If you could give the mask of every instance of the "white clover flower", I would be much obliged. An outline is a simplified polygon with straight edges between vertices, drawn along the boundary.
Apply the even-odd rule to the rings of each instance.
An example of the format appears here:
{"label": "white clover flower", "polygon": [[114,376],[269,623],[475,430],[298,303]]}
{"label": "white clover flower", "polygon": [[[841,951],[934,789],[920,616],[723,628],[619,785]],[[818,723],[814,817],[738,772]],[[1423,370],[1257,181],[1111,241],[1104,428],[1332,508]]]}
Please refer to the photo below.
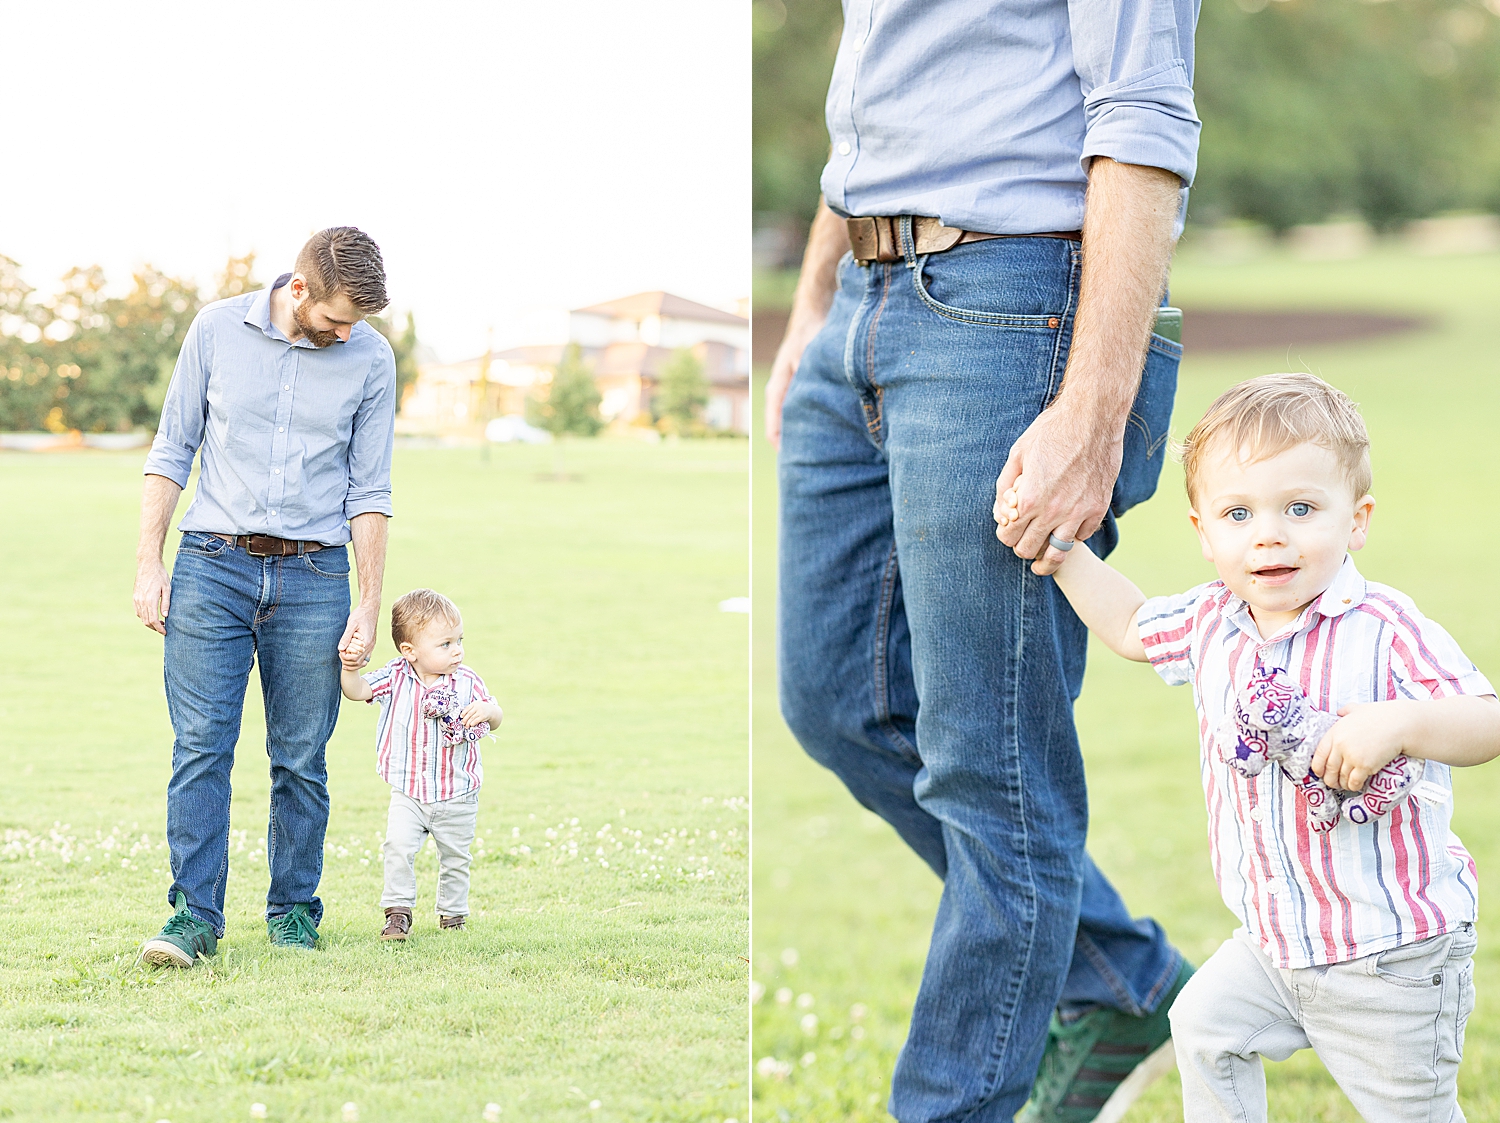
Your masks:
{"label": "white clover flower", "polygon": [[850,1018],[857,1022],[863,1019],[866,1015],[868,1011],[864,1003],[855,1003],[850,1007],[849,1014]]}
{"label": "white clover flower", "polygon": [[794,967],[798,964],[800,957],[797,949],[789,947],[783,950],[780,955],[781,962],[788,967]]}
{"label": "white clover flower", "polygon": [[817,1059],[816,1053],[809,1051],[800,1057],[800,1063],[802,1067],[809,1067],[815,1063]]}
{"label": "white clover flower", "polygon": [[775,994],[775,999],[778,1005],[786,1006],[790,1004],[793,997],[793,993],[791,989],[786,987],[780,987]]}
{"label": "white clover flower", "polygon": [[483,1112],[483,1118],[486,1123],[498,1123],[501,1113],[501,1106],[497,1103],[491,1102],[486,1105]]}
{"label": "white clover flower", "polygon": [[252,1119],[264,1119],[268,1118],[268,1108],[262,1103],[251,1103],[249,1113]]}
{"label": "white clover flower", "polygon": [[816,1014],[806,1014],[800,1020],[799,1024],[804,1034],[811,1035],[816,1034],[818,1027],[818,1019]]}
{"label": "white clover flower", "polygon": [[752,1004],[758,1004],[763,999],[765,992],[765,988],[763,984],[756,980],[750,981],[750,996]]}
{"label": "white clover flower", "polygon": [[343,1105],[341,1117],[342,1123],[358,1123],[359,1119],[359,1111],[357,1105],[353,1102],[348,1102]]}
{"label": "white clover flower", "polygon": [[799,994],[796,1000],[797,1007],[804,1010],[811,1009],[815,1003],[815,997],[810,993]]}

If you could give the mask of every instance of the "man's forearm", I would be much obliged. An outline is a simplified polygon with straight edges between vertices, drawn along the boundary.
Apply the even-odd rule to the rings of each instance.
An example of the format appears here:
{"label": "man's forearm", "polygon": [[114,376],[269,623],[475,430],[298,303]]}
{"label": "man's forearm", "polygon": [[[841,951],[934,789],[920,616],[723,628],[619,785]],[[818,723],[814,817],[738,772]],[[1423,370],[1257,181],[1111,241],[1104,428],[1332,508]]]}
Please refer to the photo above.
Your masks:
{"label": "man's forearm", "polygon": [[820,324],[826,317],[837,289],[837,264],[849,247],[847,228],[843,219],[829,209],[825,201],[820,198],[817,211],[810,230],[789,321],[789,330],[793,323],[810,321]]}
{"label": "man's forearm", "polygon": [[360,607],[372,610],[379,610],[388,538],[388,516],[375,512],[358,515],[350,520],[358,579]]}
{"label": "man's forearm", "polygon": [[1080,295],[1068,362],[1058,404],[1084,410],[1101,426],[1122,429],[1137,388],[1158,304],[1166,288],[1181,182],[1175,174],[1156,168],[1125,164],[1097,156],[1090,166],[1083,235]]}
{"label": "man's forearm", "polygon": [[182,491],[175,481],[162,476],[151,474],[144,477],[143,495],[137,556],[137,564],[161,564],[166,532]]}

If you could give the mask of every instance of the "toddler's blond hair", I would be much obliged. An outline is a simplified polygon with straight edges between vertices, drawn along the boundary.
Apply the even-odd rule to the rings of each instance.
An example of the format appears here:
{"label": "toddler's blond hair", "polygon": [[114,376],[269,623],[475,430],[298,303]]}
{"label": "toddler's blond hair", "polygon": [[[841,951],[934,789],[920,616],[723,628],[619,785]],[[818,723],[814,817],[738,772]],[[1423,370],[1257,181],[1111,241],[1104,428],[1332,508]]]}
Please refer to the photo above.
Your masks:
{"label": "toddler's blond hair", "polygon": [[391,637],[398,649],[403,643],[414,642],[416,637],[428,623],[435,619],[441,618],[451,623],[457,623],[462,619],[459,611],[452,601],[431,589],[420,588],[411,591],[396,600],[391,607]]}
{"label": "toddler's blond hair", "polygon": [[1355,404],[1345,394],[1314,375],[1302,373],[1273,373],[1242,382],[1220,395],[1178,448],[1190,502],[1196,506],[1198,485],[1206,455],[1225,449],[1237,450],[1248,461],[1263,460],[1302,443],[1312,443],[1335,453],[1357,500],[1369,493],[1372,481],[1367,430]]}

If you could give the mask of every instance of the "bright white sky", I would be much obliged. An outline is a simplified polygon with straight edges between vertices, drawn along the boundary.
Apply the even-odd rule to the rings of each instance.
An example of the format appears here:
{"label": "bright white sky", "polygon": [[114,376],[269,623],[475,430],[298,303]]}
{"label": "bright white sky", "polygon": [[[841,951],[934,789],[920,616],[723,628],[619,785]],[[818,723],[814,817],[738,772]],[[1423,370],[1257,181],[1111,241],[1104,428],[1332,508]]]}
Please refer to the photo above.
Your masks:
{"label": "bright white sky", "polygon": [[749,293],[750,5],[740,0],[551,0],[253,3],[46,3],[0,0],[5,57],[6,157],[0,175],[0,253],[21,263],[26,281],[46,292],[70,266],[100,263],[117,290],[142,261],[210,289],[227,256],[254,250],[262,282],[285,270],[310,232],[331,225],[357,225],[382,246],[395,312],[414,311],[420,337],[449,362],[482,352],[489,327],[497,347],[564,339],[566,309],[657,288],[720,307]]}

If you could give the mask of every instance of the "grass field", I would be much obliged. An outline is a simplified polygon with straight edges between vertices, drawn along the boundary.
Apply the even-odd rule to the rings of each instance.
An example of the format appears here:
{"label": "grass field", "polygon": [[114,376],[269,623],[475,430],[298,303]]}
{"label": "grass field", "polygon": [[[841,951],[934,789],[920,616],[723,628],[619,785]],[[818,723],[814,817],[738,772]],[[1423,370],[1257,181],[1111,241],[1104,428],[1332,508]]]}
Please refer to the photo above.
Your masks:
{"label": "grass field", "polygon": [[[133,619],[130,603],[141,455],[0,455],[0,772],[0,908],[0,1119],[230,1123],[262,1103],[270,1120],[339,1121],[351,1101],[361,1121],[479,1121],[490,1103],[511,1120],[697,1121],[747,1117],[745,1006],[748,880],[746,725],[748,658],[745,615],[719,612],[718,602],[748,592],[746,452],[742,441],[647,444],[604,440],[571,444],[566,461],[577,482],[542,481],[553,459],[548,448],[398,450],[385,605],[406,589],[427,584],[451,595],[465,613],[468,662],[483,674],[508,715],[497,742],[486,742],[470,928],[439,934],[432,910],[435,856],[421,855],[416,933],[407,945],[381,944],[379,840],[389,791],[374,773],[374,708],[347,702],[328,754],[332,808],[322,892],[327,911],[316,953],[270,949],[263,920],[268,782],[258,684],[252,681],[235,778],[227,936],[213,965],[175,973],[135,967],[136,946],[166,919],[165,791],[172,739],[162,692],[160,640]],[[377,661],[393,656],[383,618]]]}
{"label": "grass field", "polygon": [[[1185,256],[1174,269],[1174,299],[1191,307],[1320,307],[1431,312],[1442,325],[1431,331],[1368,344],[1185,359],[1173,431],[1180,437],[1217,393],[1238,380],[1275,370],[1307,369],[1336,383],[1362,404],[1372,436],[1377,508],[1370,544],[1358,560],[1366,576],[1399,587],[1452,632],[1490,678],[1500,675],[1500,606],[1489,587],[1500,546],[1500,527],[1490,513],[1500,480],[1494,420],[1500,407],[1500,257],[1416,258],[1389,251],[1359,260],[1313,264],[1275,256],[1233,266]],[[922,964],[940,884],[883,823],[857,806],[835,779],[803,756],[777,717],[774,682],[775,485],[772,451],[755,442],[754,817],[753,994],[756,1120],[880,1120]],[[1188,957],[1200,962],[1234,928],[1210,877],[1191,697],[1163,686],[1149,668],[1123,662],[1096,645],[1077,716],[1094,793],[1089,849],[1136,910],[1156,915]],[[1116,563],[1150,594],[1178,591],[1212,577],[1186,520],[1179,469],[1169,463],[1156,498],[1125,517]],[[1500,1120],[1500,939],[1481,925],[1477,1010],[1469,1024],[1459,1093],[1470,1120]],[[1306,1052],[1268,1070],[1273,1121],[1356,1121],[1357,1117],[1314,1057]],[[1500,766],[1457,772],[1455,827],[1476,859],[1486,890],[1500,871]],[[1159,1083],[1129,1114],[1130,1123],[1163,1123],[1182,1119],[1176,1075]]]}

